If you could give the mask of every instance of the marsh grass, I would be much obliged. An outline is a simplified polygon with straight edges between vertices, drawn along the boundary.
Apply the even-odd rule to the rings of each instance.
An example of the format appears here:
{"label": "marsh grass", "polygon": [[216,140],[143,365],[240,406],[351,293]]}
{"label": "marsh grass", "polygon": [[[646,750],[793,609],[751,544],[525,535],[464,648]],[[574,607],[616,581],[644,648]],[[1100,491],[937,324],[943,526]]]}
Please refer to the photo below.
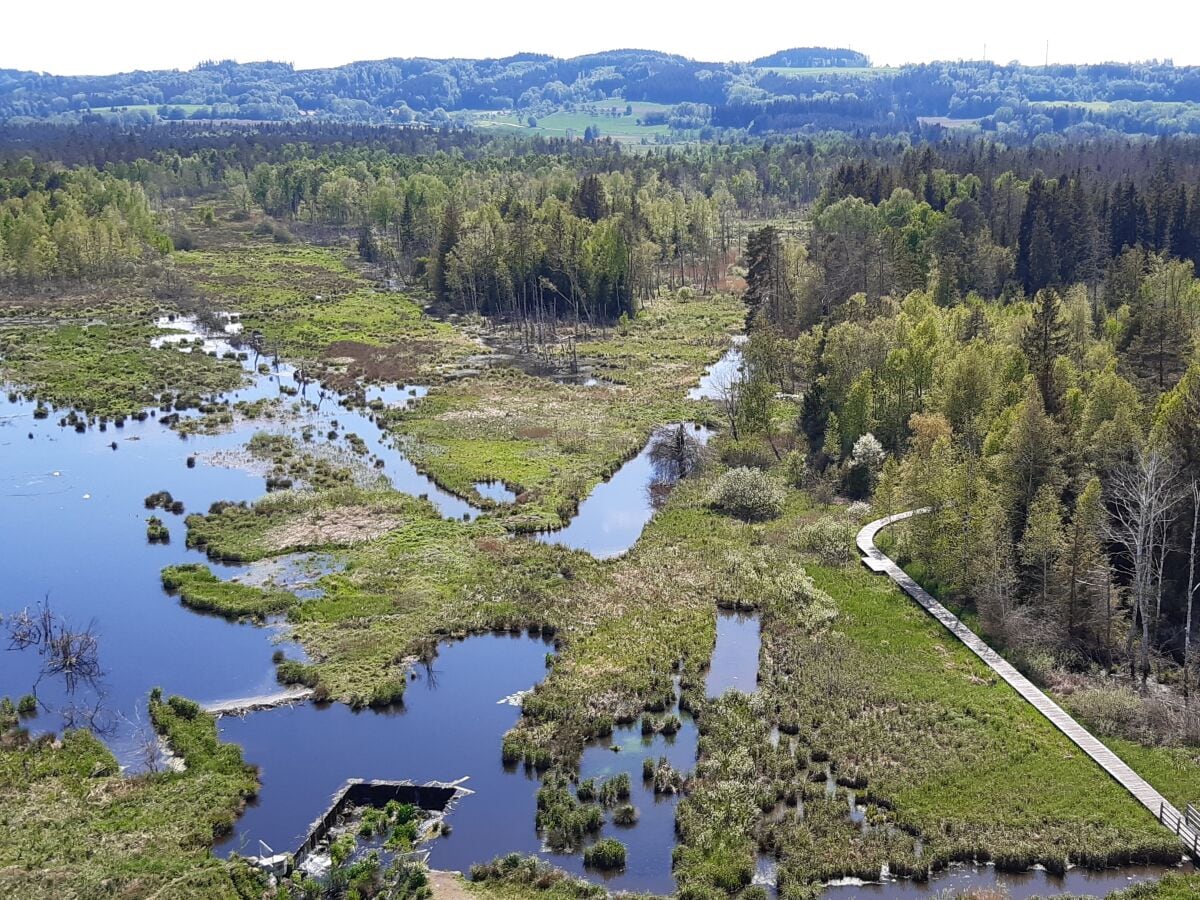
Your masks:
{"label": "marsh grass", "polygon": [[[149,342],[158,332],[150,323],[151,310],[147,308],[139,318],[126,313],[106,316],[107,324],[83,325],[0,325],[0,379],[24,386],[39,398],[35,414],[39,419],[48,415],[44,402],[59,407],[76,407],[90,416],[119,417],[136,413],[156,403],[160,392],[187,389],[201,394],[232,390],[242,382],[242,370],[236,363],[219,361],[199,353],[182,353],[173,348],[152,349]],[[69,423],[86,427],[86,418]]]}
{"label": "marsh grass", "polygon": [[204,564],[183,564],[162,569],[161,578],[164,589],[177,595],[183,604],[199,611],[213,612],[229,618],[249,617],[261,619],[270,614],[283,611],[298,602],[294,594],[280,590],[268,590],[220,579]]}
{"label": "marsh grass", "polygon": [[152,723],[184,763],[184,771],[122,775],[113,754],[89,731],[68,731],[60,739],[0,741],[0,818],[5,824],[5,839],[0,841],[0,895],[32,897],[148,896],[158,892],[172,896],[234,898],[240,886],[261,893],[266,881],[242,862],[218,860],[208,851],[215,836],[227,831],[244,802],[258,790],[254,770],[245,764],[237,747],[219,743],[213,718],[181,702],[156,700],[149,705]]}

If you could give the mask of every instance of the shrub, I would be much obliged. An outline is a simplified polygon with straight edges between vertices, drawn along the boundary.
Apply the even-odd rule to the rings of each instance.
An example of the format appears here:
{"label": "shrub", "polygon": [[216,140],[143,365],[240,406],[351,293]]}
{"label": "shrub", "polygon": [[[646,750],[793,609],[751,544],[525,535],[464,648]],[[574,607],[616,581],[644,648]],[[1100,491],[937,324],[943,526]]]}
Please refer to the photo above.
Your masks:
{"label": "shrub", "polygon": [[177,695],[173,695],[168,699],[167,704],[176,715],[185,720],[193,720],[201,713],[201,707],[197,702]]}
{"label": "shrub", "polygon": [[626,860],[626,848],[624,844],[617,840],[610,838],[605,838],[587,848],[584,853],[584,864],[594,868],[611,870],[624,868]]}
{"label": "shrub", "polygon": [[156,516],[150,516],[147,520],[147,540],[151,543],[167,543],[170,539],[169,529],[164,524],[160,518]]}
{"label": "shrub", "polygon": [[295,660],[283,659],[277,662],[276,677],[281,684],[290,685],[300,684],[310,688],[315,688],[318,682],[318,676],[316,670],[312,667]]}
{"label": "shrub", "polygon": [[720,461],[728,467],[749,467],[759,469],[766,469],[771,467],[776,461],[772,452],[758,440],[741,440],[724,444],[720,453]]}
{"label": "shrub", "polygon": [[852,527],[829,516],[824,516],[811,524],[800,529],[796,539],[797,546],[802,551],[815,554],[824,564],[833,565],[850,561],[853,555],[854,539],[855,535]]}
{"label": "shrub", "polygon": [[614,806],[618,801],[627,799],[630,795],[630,779],[627,773],[621,773],[607,779],[601,784],[598,794],[599,801],[605,806]]}
{"label": "shrub", "polygon": [[796,488],[803,487],[807,482],[810,474],[805,453],[799,450],[794,450],[787,455],[783,462],[783,468],[784,476],[789,484]]}
{"label": "shrub", "polygon": [[742,467],[729,470],[722,474],[709,493],[708,504],[719,510],[749,521],[758,521],[775,518],[782,512],[785,499],[784,491],[771,476],[758,469]]}
{"label": "shrub", "polygon": [[37,710],[37,700],[33,695],[27,694],[20,698],[17,707],[17,711],[20,715],[25,716],[34,714]]}

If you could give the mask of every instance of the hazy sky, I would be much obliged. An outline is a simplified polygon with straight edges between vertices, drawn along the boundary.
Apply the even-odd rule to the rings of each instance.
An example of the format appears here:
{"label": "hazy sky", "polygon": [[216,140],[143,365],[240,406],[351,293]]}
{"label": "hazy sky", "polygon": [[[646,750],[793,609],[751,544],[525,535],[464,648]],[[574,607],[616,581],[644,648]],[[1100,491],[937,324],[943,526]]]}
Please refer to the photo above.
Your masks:
{"label": "hazy sky", "polygon": [[1194,0],[1150,0],[1132,5],[1126,0],[1010,0],[1002,3],[878,0],[808,3],[797,0],[692,0],[603,0],[597,4],[566,0],[352,0],[340,3],[323,0],[214,0],[193,4],[164,3],[160,0],[62,0],[49,4],[12,0],[4,11],[0,66],[65,74],[99,74],[141,68],[189,68],[202,59],[283,60],[305,69],[394,56],[500,56],[524,50],[565,56],[623,47],[658,49],[707,60],[747,60],[788,46],[850,46],[883,63],[983,57],[1002,62],[1042,63],[1048,39],[1051,61],[1081,62],[1173,58],[1177,64],[1200,64],[1200,13]]}

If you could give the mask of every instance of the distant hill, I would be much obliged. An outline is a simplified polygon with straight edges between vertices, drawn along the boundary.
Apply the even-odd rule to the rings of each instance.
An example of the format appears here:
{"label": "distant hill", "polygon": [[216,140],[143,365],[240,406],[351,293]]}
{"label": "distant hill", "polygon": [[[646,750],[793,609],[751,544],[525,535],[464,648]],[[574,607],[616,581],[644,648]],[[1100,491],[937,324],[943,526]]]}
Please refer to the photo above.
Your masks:
{"label": "distant hill", "polygon": [[787,49],[749,62],[707,62],[650,50],[621,49],[570,58],[524,53],[497,59],[400,58],[357,62],[333,68],[303,70],[280,62],[205,62],[191,70],[139,71],[97,76],[60,76],[0,68],[0,123],[48,122],[75,125],[104,122],[133,125],[182,120],[284,122],[311,120],[373,124],[417,123],[501,128],[511,132],[534,129],[541,135],[651,142],[703,139],[715,136],[848,130],[857,133],[925,133],[947,128],[996,132],[1017,140],[1053,132],[1159,134],[1200,133],[1200,68],[1151,63],[1025,67],[964,60],[875,69],[866,56],[848,48]]}
{"label": "distant hill", "polygon": [[837,48],[801,47],[781,51],[753,60],[751,65],[758,67],[805,68],[867,67],[872,64],[866,55],[853,50]]}

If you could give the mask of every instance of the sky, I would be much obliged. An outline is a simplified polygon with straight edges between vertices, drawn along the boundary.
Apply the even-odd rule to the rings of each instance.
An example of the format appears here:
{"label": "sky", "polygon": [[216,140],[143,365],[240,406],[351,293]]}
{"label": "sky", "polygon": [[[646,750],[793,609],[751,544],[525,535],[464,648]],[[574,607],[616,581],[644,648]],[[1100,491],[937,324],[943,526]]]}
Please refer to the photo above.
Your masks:
{"label": "sky", "polygon": [[1048,41],[1051,62],[1125,61],[1172,58],[1176,64],[1200,64],[1200,11],[1193,0],[1145,0],[1133,6],[1126,0],[1013,0],[987,4],[938,0],[862,0],[816,3],[799,0],[605,0],[597,4],[566,0],[356,0],[347,3],[307,0],[208,0],[199,4],[163,3],[159,0],[57,0],[50,10],[39,3],[10,2],[4,12],[0,67],[68,74],[105,74],[133,69],[190,68],[203,59],[278,60],[303,68],[334,66],[358,60],[405,56],[502,56],[526,50],[564,56],[627,47],[661,50],[709,61],[747,60],[792,46],[847,46],[868,54],[876,64],[981,58],[1041,65]]}

